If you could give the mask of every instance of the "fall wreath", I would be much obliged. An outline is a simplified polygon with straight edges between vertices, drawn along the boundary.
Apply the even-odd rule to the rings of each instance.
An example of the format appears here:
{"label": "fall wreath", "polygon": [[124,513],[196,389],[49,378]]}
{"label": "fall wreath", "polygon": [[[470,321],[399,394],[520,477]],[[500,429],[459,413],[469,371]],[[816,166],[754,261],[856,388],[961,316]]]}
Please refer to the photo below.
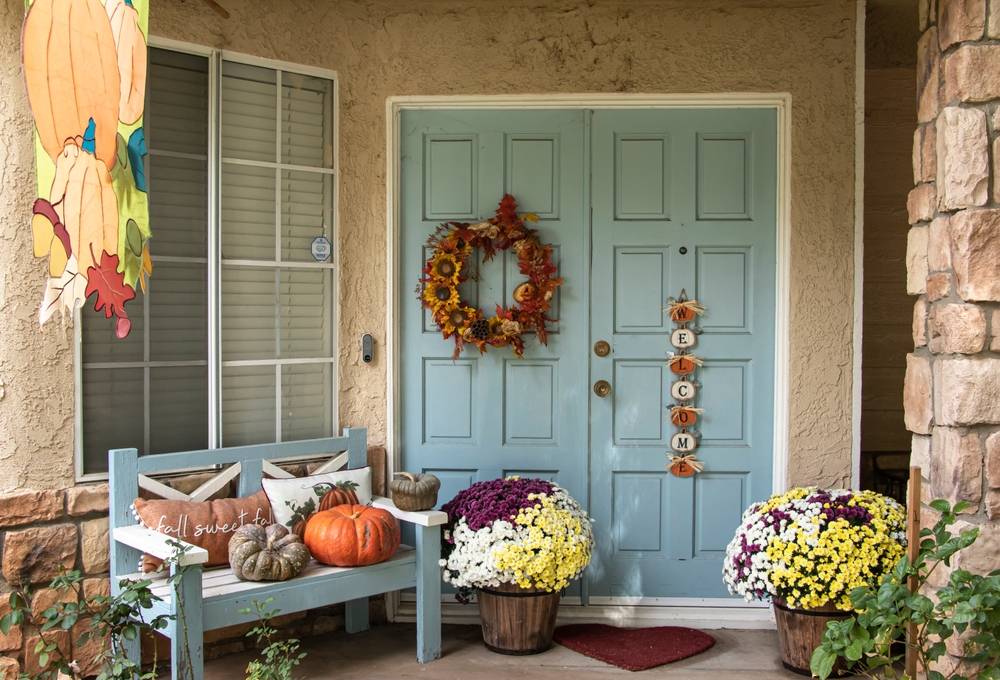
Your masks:
{"label": "fall wreath", "polygon": [[[418,290],[422,305],[430,311],[444,338],[453,338],[455,345],[453,356],[457,357],[466,343],[474,345],[484,354],[488,346],[499,347],[510,345],[517,356],[524,356],[524,333],[533,331],[543,345],[547,343],[547,323],[555,320],[547,317],[555,291],[563,283],[552,260],[552,245],[540,243],[536,230],[527,227],[525,222],[536,222],[538,217],[530,213],[518,215],[516,199],[507,193],[500,201],[494,217],[478,223],[447,222],[439,226],[426,242],[432,252],[424,267]],[[496,306],[495,315],[488,316],[462,299],[458,286],[471,277],[469,273],[469,259],[478,248],[485,262],[490,261],[498,252],[510,250],[517,254],[519,271],[528,278],[513,290],[514,304],[508,307]]]}

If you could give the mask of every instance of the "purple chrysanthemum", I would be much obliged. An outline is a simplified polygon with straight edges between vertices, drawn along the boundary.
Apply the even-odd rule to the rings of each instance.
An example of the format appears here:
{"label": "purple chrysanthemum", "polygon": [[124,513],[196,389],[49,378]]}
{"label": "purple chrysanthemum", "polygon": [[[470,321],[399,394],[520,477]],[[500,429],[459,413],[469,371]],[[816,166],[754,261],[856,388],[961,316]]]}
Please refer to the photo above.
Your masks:
{"label": "purple chrysanthemum", "polygon": [[840,519],[845,519],[850,525],[861,526],[869,524],[872,519],[871,513],[864,507],[857,505],[848,505],[853,498],[853,494],[846,494],[834,496],[828,491],[822,489],[808,498],[808,502],[820,504],[823,508],[822,513],[828,523]]}
{"label": "purple chrysanthemum", "polygon": [[539,479],[521,479],[509,478],[478,482],[458,493],[452,500],[442,506],[442,510],[448,514],[449,523],[453,524],[463,517],[470,528],[475,531],[487,526],[498,520],[513,520],[521,509],[536,504],[529,496],[535,494],[550,494],[553,489],[553,483]]}

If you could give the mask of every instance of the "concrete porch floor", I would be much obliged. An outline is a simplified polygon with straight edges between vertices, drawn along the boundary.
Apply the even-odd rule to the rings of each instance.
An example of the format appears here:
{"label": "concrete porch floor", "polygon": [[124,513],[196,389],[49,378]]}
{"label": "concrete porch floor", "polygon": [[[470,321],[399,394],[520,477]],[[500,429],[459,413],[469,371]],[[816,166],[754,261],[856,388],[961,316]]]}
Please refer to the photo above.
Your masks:
{"label": "concrete porch floor", "polygon": [[[403,680],[409,678],[460,680],[464,678],[516,678],[523,680],[557,677],[569,673],[591,680],[626,677],[632,674],[556,645],[544,654],[522,657],[505,656],[490,652],[482,645],[479,627],[468,625],[445,625],[443,633],[443,659],[421,667],[414,659],[415,627],[409,624],[386,624],[352,636],[340,632],[304,640],[303,647],[308,655],[295,674],[296,679],[327,678],[334,680]],[[778,661],[776,633],[772,630],[723,630],[708,630],[718,641],[713,648],[697,656],[640,673],[643,678],[668,678],[672,680],[723,680],[803,677],[784,670]],[[253,655],[245,653],[214,660],[206,664],[205,680],[243,680],[245,667]]]}

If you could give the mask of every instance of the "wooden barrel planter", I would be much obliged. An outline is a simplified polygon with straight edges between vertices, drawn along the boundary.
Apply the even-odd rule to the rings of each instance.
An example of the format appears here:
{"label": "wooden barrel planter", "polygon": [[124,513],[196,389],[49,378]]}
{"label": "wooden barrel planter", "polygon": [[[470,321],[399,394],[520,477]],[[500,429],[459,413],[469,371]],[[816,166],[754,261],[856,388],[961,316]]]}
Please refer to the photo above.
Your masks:
{"label": "wooden barrel planter", "polygon": [[498,653],[512,655],[527,655],[541,653],[551,648],[561,593],[522,588],[516,585],[503,584],[495,588],[478,590],[478,600],[484,643],[487,648]]}
{"label": "wooden barrel planter", "polygon": [[[781,600],[775,599],[773,603],[782,663],[785,668],[795,673],[811,677],[810,662],[814,650],[820,645],[828,622],[850,618],[854,612],[840,610],[832,606],[813,609],[791,609]],[[839,660],[833,671],[833,677],[842,677],[849,674]]]}

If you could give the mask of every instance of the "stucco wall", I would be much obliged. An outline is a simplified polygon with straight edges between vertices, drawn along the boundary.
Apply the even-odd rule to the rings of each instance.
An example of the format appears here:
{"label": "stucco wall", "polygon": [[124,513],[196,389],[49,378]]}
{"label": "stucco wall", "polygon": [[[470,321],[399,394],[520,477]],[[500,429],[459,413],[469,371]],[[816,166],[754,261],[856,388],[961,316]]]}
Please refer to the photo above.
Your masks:
{"label": "stucco wall", "polygon": [[[219,0],[232,15],[224,20],[199,0],[154,0],[151,16],[152,34],[332,69],[340,74],[341,355],[340,360],[341,421],[368,426],[372,442],[385,440],[386,357],[381,352],[373,366],[360,363],[357,337],[370,331],[380,343],[385,338],[385,99],[389,95],[569,92],[687,92],[786,91],[793,96],[792,137],[791,482],[843,483],[850,478],[855,6],[854,0],[724,0],[584,2],[506,0],[393,2]],[[28,211],[32,194],[29,120],[16,55],[23,0],[3,0],[0,28],[0,70],[4,94],[0,106],[0,202],[0,303],[5,317],[0,327],[0,490],[71,484],[73,431],[72,330],[56,321],[40,331],[35,320],[44,267],[32,261]]]}

